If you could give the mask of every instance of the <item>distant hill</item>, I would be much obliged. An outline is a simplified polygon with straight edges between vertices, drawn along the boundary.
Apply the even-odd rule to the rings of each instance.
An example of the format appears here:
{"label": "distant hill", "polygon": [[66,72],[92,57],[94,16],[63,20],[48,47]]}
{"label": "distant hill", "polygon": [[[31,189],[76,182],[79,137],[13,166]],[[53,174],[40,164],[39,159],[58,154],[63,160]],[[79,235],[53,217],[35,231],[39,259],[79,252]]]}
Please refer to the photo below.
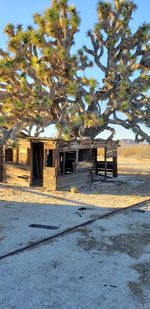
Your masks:
{"label": "distant hill", "polygon": [[119,142],[121,146],[129,145],[133,145],[136,144],[134,140],[130,139],[121,139]]}
{"label": "distant hill", "polygon": [[136,143],[135,140],[131,139],[121,139],[119,142],[120,146],[127,146],[130,145],[128,146],[132,145],[145,144],[148,144],[146,142]]}

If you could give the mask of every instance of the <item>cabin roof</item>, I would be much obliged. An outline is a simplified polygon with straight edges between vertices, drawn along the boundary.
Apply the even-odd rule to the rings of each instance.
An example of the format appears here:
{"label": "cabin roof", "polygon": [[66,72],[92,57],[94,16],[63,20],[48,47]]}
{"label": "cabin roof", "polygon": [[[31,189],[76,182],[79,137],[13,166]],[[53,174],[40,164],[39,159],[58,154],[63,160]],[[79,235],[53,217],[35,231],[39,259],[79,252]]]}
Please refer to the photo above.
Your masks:
{"label": "cabin roof", "polygon": [[107,147],[105,146],[110,147],[117,148],[118,146],[118,142],[111,140],[106,140],[98,138],[96,139],[86,138],[88,139],[75,139],[68,141],[66,141],[62,139],[53,138],[43,137],[20,136],[19,139],[22,140],[27,140],[33,142],[50,142],[54,144],[56,148],[69,148],[67,147],[76,148],[85,148],[89,149],[92,148]]}
{"label": "cabin roof", "polygon": [[34,142],[34,140],[47,141],[51,141],[61,143],[72,143],[76,142],[81,143],[95,142],[110,143],[118,144],[118,142],[113,140],[107,140],[99,138],[93,139],[89,138],[85,139],[74,139],[67,141],[63,139],[56,138],[42,137],[38,137],[22,135],[20,136],[19,134],[18,138],[25,139],[33,140]]}

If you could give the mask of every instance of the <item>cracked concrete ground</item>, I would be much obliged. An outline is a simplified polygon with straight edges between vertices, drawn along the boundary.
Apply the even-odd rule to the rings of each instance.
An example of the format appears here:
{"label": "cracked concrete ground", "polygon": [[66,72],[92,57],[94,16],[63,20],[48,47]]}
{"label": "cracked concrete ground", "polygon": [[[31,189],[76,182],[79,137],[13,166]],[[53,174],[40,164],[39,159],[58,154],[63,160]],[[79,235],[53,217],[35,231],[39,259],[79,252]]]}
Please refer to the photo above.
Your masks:
{"label": "cracked concrete ground", "polygon": [[[0,309],[6,309],[38,308],[75,309],[79,308],[125,309],[131,308],[134,309],[149,309],[150,299],[149,289],[150,283],[150,204],[126,210],[96,221],[89,225],[78,228],[73,231],[46,243],[45,244],[4,259],[0,261]],[[73,217],[77,216],[79,220],[86,220],[94,216],[94,210],[86,208],[82,210],[82,218],[78,217],[73,207],[70,216]],[[61,223],[66,222],[65,216],[66,212],[61,212]],[[53,210],[53,215],[58,216],[59,211],[57,207]],[[12,228],[12,239],[13,237],[13,226]]]}
{"label": "cracked concrete ground", "polygon": [[[150,309],[150,295],[149,291],[150,281],[150,205],[148,201],[147,204],[123,211],[96,221],[91,224],[77,228],[70,232],[41,244],[7,258],[0,260],[0,309],[86,309]],[[73,194],[69,192],[48,192],[40,190],[26,188],[10,187],[6,184],[0,184],[0,256],[36,242],[44,238],[50,237],[68,228],[111,212],[115,208],[121,208],[150,198],[150,190],[149,161],[143,164],[127,165],[120,166],[120,170],[124,173],[116,183],[110,182],[101,182],[94,184],[93,188],[82,189],[79,194]],[[51,230],[32,228],[28,226],[35,223],[56,226],[58,230]]]}

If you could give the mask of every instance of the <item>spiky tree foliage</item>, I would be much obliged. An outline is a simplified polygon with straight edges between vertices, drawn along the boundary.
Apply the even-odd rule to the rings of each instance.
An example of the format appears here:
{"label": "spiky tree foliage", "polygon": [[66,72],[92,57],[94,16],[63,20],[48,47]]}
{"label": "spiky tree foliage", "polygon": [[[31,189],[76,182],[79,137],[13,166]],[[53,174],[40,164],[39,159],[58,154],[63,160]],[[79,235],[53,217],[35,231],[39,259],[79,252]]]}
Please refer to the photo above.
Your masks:
{"label": "spiky tree foliage", "polygon": [[92,57],[95,63],[103,75],[102,86],[99,90],[95,91],[95,96],[98,102],[99,112],[103,101],[103,111],[101,111],[99,116],[102,121],[102,126],[92,128],[86,133],[95,135],[112,124],[114,125],[118,124],[128,129],[132,129],[135,133],[137,142],[146,139],[150,141],[150,137],[141,126],[143,123],[148,126],[150,125],[150,98],[147,93],[147,91],[150,87],[150,31],[150,24],[144,24],[138,28],[136,32],[132,33],[130,26],[130,21],[136,6],[134,2],[129,0],[114,0],[113,3],[105,1],[99,1],[97,7],[98,21],[93,30],[88,32],[91,43],[91,48],[84,47],[85,52]]}
{"label": "spiky tree foliage", "polygon": [[24,31],[22,25],[18,25],[16,28],[10,24],[6,26],[5,32],[8,36],[8,53],[0,49],[0,92],[1,112],[0,116],[1,138],[1,142],[7,138],[14,138],[17,132],[23,128],[28,127],[29,133],[33,125],[36,125],[36,135],[48,125],[55,123],[67,136],[75,134],[73,128],[69,127],[71,111],[74,115],[80,110],[79,101],[75,107],[73,104],[76,100],[71,99],[75,96],[79,98],[78,91],[81,95],[82,90],[80,86],[82,79],[76,77],[77,70],[81,70],[90,65],[85,55],[81,54],[79,59],[75,56],[71,54],[71,49],[74,43],[74,36],[78,30],[80,19],[75,7],[68,5],[67,0],[53,0],[50,8],[46,9],[43,15],[38,14],[34,14],[34,18],[35,28],[29,27]]}
{"label": "spiky tree foliage", "polygon": [[[150,83],[149,71],[150,61],[149,34],[149,25],[145,24],[132,34],[129,23],[136,6],[131,0],[114,0],[113,4],[105,1],[100,1],[97,8],[98,16],[98,21],[94,29],[88,32],[91,43],[91,49],[84,46],[84,51],[80,49],[78,57],[73,55],[71,49],[74,43],[75,35],[79,29],[80,19],[75,7],[69,6],[67,0],[53,0],[51,6],[42,14],[34,14],[35,28],[29,26],[25,32],[20,24],[16,29],[13,25],[7,25],[5,31],[8,36],[8,52],[0,51],[0,113],[1,141],[15,137],[17,131],[28,126],[29,133],[33,125],[37,125],[36,135],[49,124],[56,124],[59,135],[67,138],[88,136],[93,137],[106,129],[112,131],[111,137],[113,136],[114,130],[111,125],[118,124],[131,129],[135,132],[137,140],[145,139],[149,140],[149,136],[142,130],[141,124],[150,125],[150,100],[147,93]],[[100,81],[101,89],[94,79],[89,79],[81,72],[91,65],[87,55],[91,57],[103,75],[103,79]]]}

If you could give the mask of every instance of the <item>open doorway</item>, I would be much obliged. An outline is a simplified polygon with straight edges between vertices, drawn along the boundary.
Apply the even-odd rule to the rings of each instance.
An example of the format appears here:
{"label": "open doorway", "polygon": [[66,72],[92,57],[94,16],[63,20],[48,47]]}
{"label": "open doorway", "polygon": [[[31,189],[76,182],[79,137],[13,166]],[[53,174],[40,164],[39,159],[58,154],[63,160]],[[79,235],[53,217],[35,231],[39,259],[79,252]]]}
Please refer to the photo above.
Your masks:
{"label": "open doorway", "polygon": [[32,143],[32,186],[43,186],[43,157],[44,149],[42,141],[37,143]]}

